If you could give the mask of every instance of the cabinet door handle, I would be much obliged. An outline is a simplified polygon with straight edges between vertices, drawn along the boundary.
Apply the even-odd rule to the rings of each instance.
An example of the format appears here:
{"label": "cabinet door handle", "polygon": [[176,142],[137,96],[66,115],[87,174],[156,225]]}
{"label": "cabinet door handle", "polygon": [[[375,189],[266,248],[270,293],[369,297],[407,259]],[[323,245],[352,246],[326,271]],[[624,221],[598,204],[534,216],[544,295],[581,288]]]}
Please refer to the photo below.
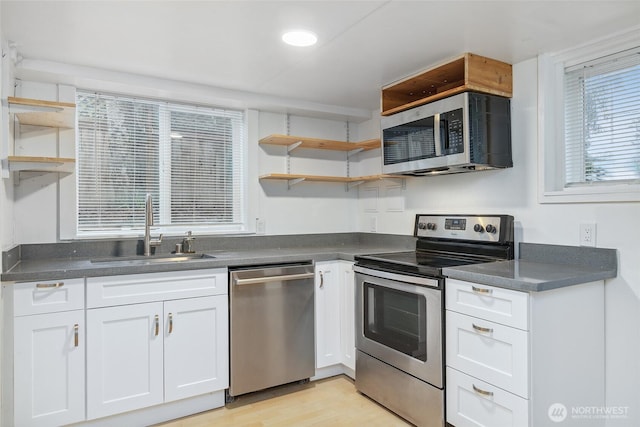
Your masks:
{"label": "cabinet door handle", "polygon": [[321,288],[322,289],[324,285],[324,276],[322,271],[319,272],[320,276],[320,283],[319,288]]}
{"label": "cabinet door handle", "polygon": [[474,324],[472,324],[473,329],[479,332],[484,333],[493,333],[493,328],[489,328],[478,326]]}
{"label": "cabinet door handle", "polygon": [[159,334],[159,316],[157,315],[155,315],[155,336],[158,336]]}
{"label": "cabinet door handle", "polygon": [[36,288],[40,289],[57,288],[64,286],[64,282],[57,282],[53,283],[40,283],[36,284]]}
{"label": "cabinet door handle", "polygon": [[472,287],[472,291],[476,293],[489,295],[492,294],[493,290],[491,289],[481,288],[473,286]]}
{"label": "cabinet door handle", "polygon": [[171,313],[170,312],[168,316],[169,322],[169,329],[168,333],[171,334],[173,330],[173,314]]}
{"label": "cabinet door handle", "polygon": [[74,346],[77,347],[79,346],[79,326],[80,325],[76,324],[74,326]]}
{"label": "cabinet door handle", "polygon": [[472,387],[475,392],[481,395],[491,397],[495,394],[494,393],[489,391],[484,390],[477,387],[473,384],[472,383]]}

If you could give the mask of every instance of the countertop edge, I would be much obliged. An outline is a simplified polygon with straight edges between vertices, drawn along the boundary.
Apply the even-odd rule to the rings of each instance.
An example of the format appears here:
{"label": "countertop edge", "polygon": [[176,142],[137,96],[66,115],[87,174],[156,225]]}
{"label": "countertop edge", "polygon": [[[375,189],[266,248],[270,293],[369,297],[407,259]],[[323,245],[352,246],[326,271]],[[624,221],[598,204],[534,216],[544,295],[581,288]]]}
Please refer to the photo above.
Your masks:
{"label": "countertop edge", "polygon": [[342,251],[338,250],[331,251],[322,251],[302,253],[280,253],[276,255],[259,255],[251,254],[244,257],[240,252],[235,256],[220,256],[213,253],[214,258],[178,263],[161,263],[145,265],[117,266],[112,265],[92,266],[89,260],[78,260],[70,261],[60,260],[60,266],[66,265],[70,268],[55,268],[29,272],[4,272],[0,277],[3,284],[7,282],[25,282],[41,280],[53,280],[92,277],[136,274],[159,273],[173,271],[184,271],[205,269],[224,268],[253,265],[298,262],[311,260],[315,262],[336,260],[353,261],[355,255],[370,251]]}
{"label": "countertop edge", "polygon": [[536,282],[530,282],[523,280],[502,277],[495,275],[465,271],[454,268],[447,268],[443,270],[443,274],[449,278],[468,281],[480,284],[498,287],[513,290],[528,292],[542,292],[561,288],[571,286],[609,279],[616,277],[616,270],[606,270],[586,272],[569,278]]}

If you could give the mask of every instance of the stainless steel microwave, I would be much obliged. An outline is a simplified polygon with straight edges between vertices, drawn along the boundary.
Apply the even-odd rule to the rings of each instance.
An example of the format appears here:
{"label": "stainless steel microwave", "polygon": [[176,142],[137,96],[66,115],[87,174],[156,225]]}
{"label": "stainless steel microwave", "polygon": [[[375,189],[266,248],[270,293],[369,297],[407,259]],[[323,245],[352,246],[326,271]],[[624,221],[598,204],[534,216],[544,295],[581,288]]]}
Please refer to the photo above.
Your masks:
{"label": "stainless steel microwave", "polygon": [[454,96],[446,98],[386,117],[381,119],[383,158],[382,170],[383,174],[427,175],[465,172],[490,169],[512,167],[510,105],[508,98],[471,92],[465,92]]}

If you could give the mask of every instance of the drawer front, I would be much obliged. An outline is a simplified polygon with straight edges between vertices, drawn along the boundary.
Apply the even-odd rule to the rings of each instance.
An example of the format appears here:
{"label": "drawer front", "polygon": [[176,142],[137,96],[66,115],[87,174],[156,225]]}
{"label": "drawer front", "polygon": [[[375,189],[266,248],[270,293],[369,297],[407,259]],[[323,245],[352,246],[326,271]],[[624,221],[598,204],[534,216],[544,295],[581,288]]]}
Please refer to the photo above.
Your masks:
{"label": "drawer front", "polygon": [[87,307],[92,308],[159,301],[175,299],[227,294],[228,290],[227,268],[215,269],[197,270],[114,276],[87,278]]}
{"label": "drawer front", "polygon": [[467,375],[451,368],[446,369],[446,397],[447,401],[446,418],[447,422],[458,427],[476,427],[480,426],[493,427],[529,427],[528,407],[529,401],[492,385]]}
{"label": "drawer front", "polygon": [[446,279],[445,292],[446,309],[488,320],[494,322],[528,331],[529,293],[516,291],[452,279]]}
{"label": "drawer front", "polygon": [[84,309],[84,278],[72,279],[18,283],[13,285],[13,304],[15,316],[40,314],[67,311],[71,310]]}
{"label": "drawer front", "polygon": [[528,398],[528,332],[454,312],[446,311],[446,365],[454,368],[525,398]]}

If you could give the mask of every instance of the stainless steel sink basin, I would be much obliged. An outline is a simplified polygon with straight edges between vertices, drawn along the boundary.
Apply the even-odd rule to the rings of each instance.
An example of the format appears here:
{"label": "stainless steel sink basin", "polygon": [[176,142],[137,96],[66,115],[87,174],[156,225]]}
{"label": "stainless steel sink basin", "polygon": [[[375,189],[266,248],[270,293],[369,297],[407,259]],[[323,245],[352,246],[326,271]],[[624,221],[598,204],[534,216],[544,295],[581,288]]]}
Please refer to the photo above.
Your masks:
{"label": "stainless steel sink basin", "polygon": [[91,263],[95,263],[106,264],[106,263],[134,265],[145,265],[161,263],[175,263],[211,259],[216,257],[206,254],[171,254],[167,255],[163,255],[141,256],[142,255],[123,257],[108,257],[89,260]]}

